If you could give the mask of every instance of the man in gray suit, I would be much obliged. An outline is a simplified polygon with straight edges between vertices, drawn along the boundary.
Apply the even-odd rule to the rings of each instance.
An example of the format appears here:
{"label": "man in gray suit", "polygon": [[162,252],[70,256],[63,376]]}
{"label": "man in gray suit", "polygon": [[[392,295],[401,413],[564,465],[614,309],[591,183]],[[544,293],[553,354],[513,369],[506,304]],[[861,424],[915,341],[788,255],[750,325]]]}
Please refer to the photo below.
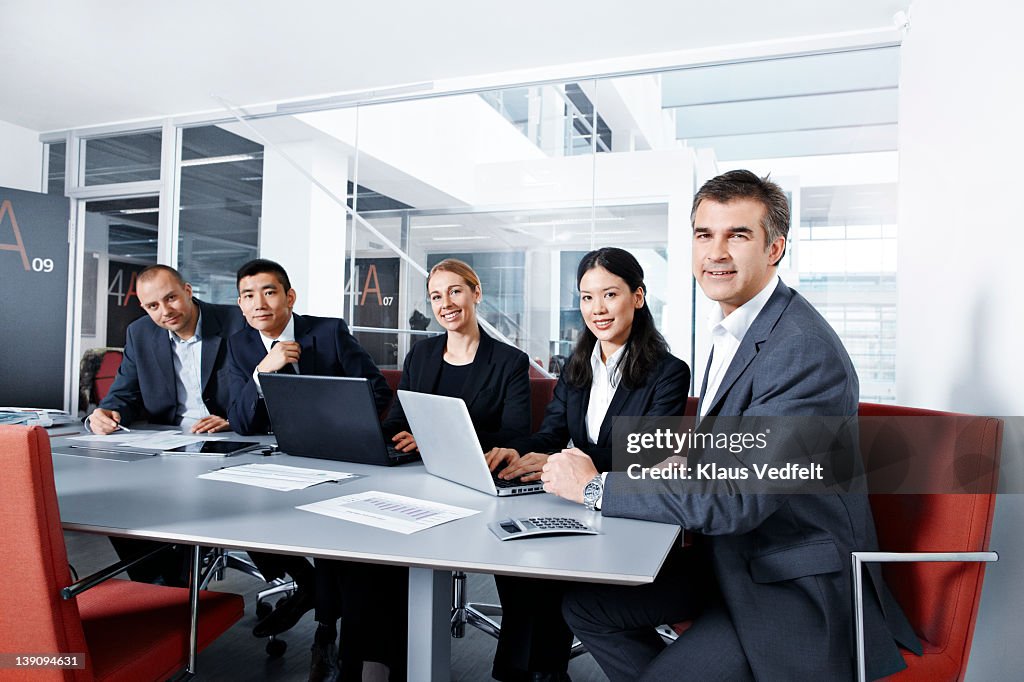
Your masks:
{"label": "man in gray suit", "polygon": [[[697,473],[684,480],[633,480],[623,472],[600,476],[587,457],[572,448],[549,458],[542,477],[546,490],[609,515],[674,523],[695,534],[689,546],[673,552],[653,584],[632,588],[587,585],[568,595],[563,605],[567,621],[612,680],[659,679],[737,680],[852,679],[854,672],[850,551],[877,549],[874,524],[865,491],[856,489],[862,467],[857,447],[858,380],[847,353],[833,330],[805,299],[778,279],[777,267],[785,252],[789,221],[788,203],[780,187],[747,171],[731,171],[708,181],[695,196],[692,210],[694,275],[706,295],[718,303],[711,318],[713,345],[701,392],[699,431],[722,432],[721,421],[732,421],[729,431],[764,432],[766,419],[771,419],[769,447],[755,452],[723,456],[705,447],[689,453],[688,466],[731,459],[733,463],[779,462],[822,455],[829,470],[813,492],[788,490],[782,494],[731,481],[705,480]],[[920,644],[875,567],[871,568],[866,601],[867,671],[873,679],[905,668],[897,643],[920,654]],[[667,648],[653,629],[656,625],[693,619],[693,625]],[[829,419],[845,428],[825,427]]]}

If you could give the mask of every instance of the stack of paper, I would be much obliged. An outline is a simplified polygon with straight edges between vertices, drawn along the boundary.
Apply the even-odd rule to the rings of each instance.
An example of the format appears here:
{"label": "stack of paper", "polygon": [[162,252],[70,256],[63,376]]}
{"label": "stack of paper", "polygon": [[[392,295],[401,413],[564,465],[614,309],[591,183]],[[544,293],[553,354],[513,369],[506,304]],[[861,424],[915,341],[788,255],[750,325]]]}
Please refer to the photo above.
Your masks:
{"label": "stack of paper", "polygon": [[230,482],[282,491],[289,491],[303,489],[320,483],[337,481],[354,478],[356,474],[272,464],[248,464],[224,468],[197,476],[202,479]]}

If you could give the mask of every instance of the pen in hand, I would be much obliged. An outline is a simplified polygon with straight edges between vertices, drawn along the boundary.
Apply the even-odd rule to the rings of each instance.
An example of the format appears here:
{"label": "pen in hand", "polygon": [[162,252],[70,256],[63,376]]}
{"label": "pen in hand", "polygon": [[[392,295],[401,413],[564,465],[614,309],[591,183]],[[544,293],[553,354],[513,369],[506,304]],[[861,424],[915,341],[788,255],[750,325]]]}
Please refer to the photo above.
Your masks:
{"label": "pen in hand", "polygon": [[117,430],[123,431],[127,433],[131,433],[131,431],[129,428],[125,427],[118,423],[117,425],[116,423],[115,431],[119,431]]}

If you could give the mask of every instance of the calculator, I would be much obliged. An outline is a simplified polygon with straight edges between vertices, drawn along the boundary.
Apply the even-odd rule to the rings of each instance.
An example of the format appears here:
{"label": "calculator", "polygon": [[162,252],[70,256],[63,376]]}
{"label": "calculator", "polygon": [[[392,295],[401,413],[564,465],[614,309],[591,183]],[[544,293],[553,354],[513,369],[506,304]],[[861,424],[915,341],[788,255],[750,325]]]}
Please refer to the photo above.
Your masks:
{"label": "calculator", "polygon": [[600,533],[576,519],[567,517],[523,517],[521,518],[511,518],[487,524],[491,531],[501,540],[505,540],[552,535],[568,535],[579,534],[594,535]]}

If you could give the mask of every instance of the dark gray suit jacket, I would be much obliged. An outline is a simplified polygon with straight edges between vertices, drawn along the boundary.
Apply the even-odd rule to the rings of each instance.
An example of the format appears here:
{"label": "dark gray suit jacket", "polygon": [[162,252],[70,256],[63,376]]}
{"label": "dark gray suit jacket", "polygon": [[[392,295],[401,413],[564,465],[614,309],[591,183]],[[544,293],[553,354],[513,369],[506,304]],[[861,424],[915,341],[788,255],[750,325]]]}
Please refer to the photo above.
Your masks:
{"label": "dark gray suit jacket", "polygon": [[[749,488],[725,494],[729,483],[703,480],[633,482],[621,473],[608,476],[602,506],[602,514],[674,523],[699,534],[694,542],[708,551],[726,607],[754,675],[758,680],[851,679],[855,673],[852,617],[851,550],[877,550],[875,527],[866,495],[823,485],[820,494],[762,494]],[[855,435],[859,393],[857,375],[841,342],[829,325],[805,299],[781,282],[746,334],[699,429],[714,430],[715,416],[744,417],[744,431],[772,418],[773,432],[768,450],[756,454],[763,459],[792,459],[793,447],[828,452],[838,466],[855,476],[862,468]],[[867,669],[871,679],[890,674],[905,667],[895,642],[920,653],[920,644],[874,565],[866,599]],[[840,438],[832,428],[809,434],[807,425],[819,420],[800,421],[799,434],[784,432],[794,421],[777,417],[835,417],[847,426],[843,442],[822,443],[822,438]],[[693,466],[712,454],[691,451],[688,463]]]}
{"label": "dark gray suit jacket", "polygon": [[[146,315],[131,323],[127,329],[124,356],[111,390],[98,406],[105,409],[116,410],[121,414],[121,423],[128,426],[134,420],[148,416],[150,422],[158,424],[176,424],[178,404],[172,349],[167,330],[159,327]],[[201,364],[203,399],[211,414],[226,417],[231,403],[227,364],[227,338],[242,328],[246,324],[238,306],[211,304],[194,299],[201,312],[202,336]]]}

